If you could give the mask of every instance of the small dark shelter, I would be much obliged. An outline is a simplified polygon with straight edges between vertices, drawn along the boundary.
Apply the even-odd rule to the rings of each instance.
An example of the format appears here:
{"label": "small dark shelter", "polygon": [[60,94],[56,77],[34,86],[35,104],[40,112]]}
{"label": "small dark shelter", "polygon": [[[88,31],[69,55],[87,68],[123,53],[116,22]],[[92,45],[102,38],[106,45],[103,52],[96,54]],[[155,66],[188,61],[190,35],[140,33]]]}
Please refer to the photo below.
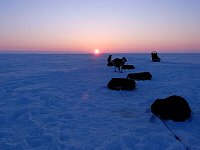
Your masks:
{"label": "small dark shelter", "polygon": [[162,119],[168,120],[171,119],[171,120],[179,122],[184,121],[190,117],[191,115],[191,109],[189,105],[185,99],[179,96],[173,95],[174,96],[170,96],[164,99],[156,99],[152,105],[151,106],[151,112],[155,115]]}
{"label": "small dark shelter", "polygon": [[140,72],[138,73],[129,73],[127,76],[128,79],[141,80],[151,80],[152,78],[152,76],[150,72]]}
{"label": "small dark shelter", "polygon": [[122,68],[122,70],[130,70],[135,69],[135,66],[133,65],[123,65]]}
{"label": "small dark shelter", "polygon": [[107,85],[108,88],[112,90],[134,90],[136,86],[136,84],[134,80],[132,80],[125,78],[112,78]]}
{"label": "small dark shelter", "polygon": [[156,51],[153,51],[151,54],[152,61],[155,62],[160,62],[161,59],[159,58]]}
{"label": "small dark shelter", "polygon": [[113,62],[109,62],[108,61],[107,66],[114,66],[114,63]]}

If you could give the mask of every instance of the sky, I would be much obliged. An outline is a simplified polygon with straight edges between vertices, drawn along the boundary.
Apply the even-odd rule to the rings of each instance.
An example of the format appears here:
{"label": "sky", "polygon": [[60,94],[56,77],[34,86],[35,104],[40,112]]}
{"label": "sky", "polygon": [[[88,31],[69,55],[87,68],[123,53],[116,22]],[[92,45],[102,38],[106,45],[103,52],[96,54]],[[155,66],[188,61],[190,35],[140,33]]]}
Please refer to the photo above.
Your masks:
{"label": "sky", "polygon": [[200,0],[0,0],[0,51],[31,51],[62,52],[77,53],[81,52],[86,53],[91,52],[97,49],[102,52],[106,53],[123,52],[150,52],[154,50],[161,52],[200,52]]}

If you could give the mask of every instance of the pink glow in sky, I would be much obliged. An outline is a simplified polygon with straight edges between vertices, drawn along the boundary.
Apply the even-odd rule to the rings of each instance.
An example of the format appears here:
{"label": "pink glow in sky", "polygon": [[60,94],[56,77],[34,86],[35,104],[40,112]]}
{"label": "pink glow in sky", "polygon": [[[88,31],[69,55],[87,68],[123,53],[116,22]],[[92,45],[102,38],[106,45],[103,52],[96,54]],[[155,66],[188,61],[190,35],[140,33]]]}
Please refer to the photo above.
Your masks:
{"label": "pink glow in sky", "polygon": [[85,53],[92,52],[96,49],[98,49],[102,52],[148,52],[154,50],[161,52],[200,52],[200,0],[195,0],[191,1],[185,0],[171,0],[163,1],[143,0],[139,1],[133,0],[102,0],[98,1],[90,0],[28,0],[30,1],[22,0],[0,0],[0,51],[43,51],[66,52],[81,52]]}

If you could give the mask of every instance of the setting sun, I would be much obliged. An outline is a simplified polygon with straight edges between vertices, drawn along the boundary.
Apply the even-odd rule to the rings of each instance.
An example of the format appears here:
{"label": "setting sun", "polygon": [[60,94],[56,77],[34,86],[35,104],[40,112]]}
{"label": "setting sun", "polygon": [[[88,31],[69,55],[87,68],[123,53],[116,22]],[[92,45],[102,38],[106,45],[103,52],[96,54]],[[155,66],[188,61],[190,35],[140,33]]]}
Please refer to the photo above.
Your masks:
{"label": "setting sun", "polygon": [[95,49],[94,53],[97,54],[99,54],[100,50],[99,52],[99,49]]}

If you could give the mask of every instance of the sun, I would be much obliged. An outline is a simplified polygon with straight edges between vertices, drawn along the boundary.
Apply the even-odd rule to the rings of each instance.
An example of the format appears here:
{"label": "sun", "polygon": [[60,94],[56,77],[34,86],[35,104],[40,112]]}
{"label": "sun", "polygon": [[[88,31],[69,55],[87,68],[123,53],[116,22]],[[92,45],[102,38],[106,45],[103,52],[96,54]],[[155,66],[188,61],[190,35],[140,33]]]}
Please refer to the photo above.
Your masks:
{"label": "sun", "polygon": [[94,52],[96,55],[100,53],[99,49],[95,49]]}

